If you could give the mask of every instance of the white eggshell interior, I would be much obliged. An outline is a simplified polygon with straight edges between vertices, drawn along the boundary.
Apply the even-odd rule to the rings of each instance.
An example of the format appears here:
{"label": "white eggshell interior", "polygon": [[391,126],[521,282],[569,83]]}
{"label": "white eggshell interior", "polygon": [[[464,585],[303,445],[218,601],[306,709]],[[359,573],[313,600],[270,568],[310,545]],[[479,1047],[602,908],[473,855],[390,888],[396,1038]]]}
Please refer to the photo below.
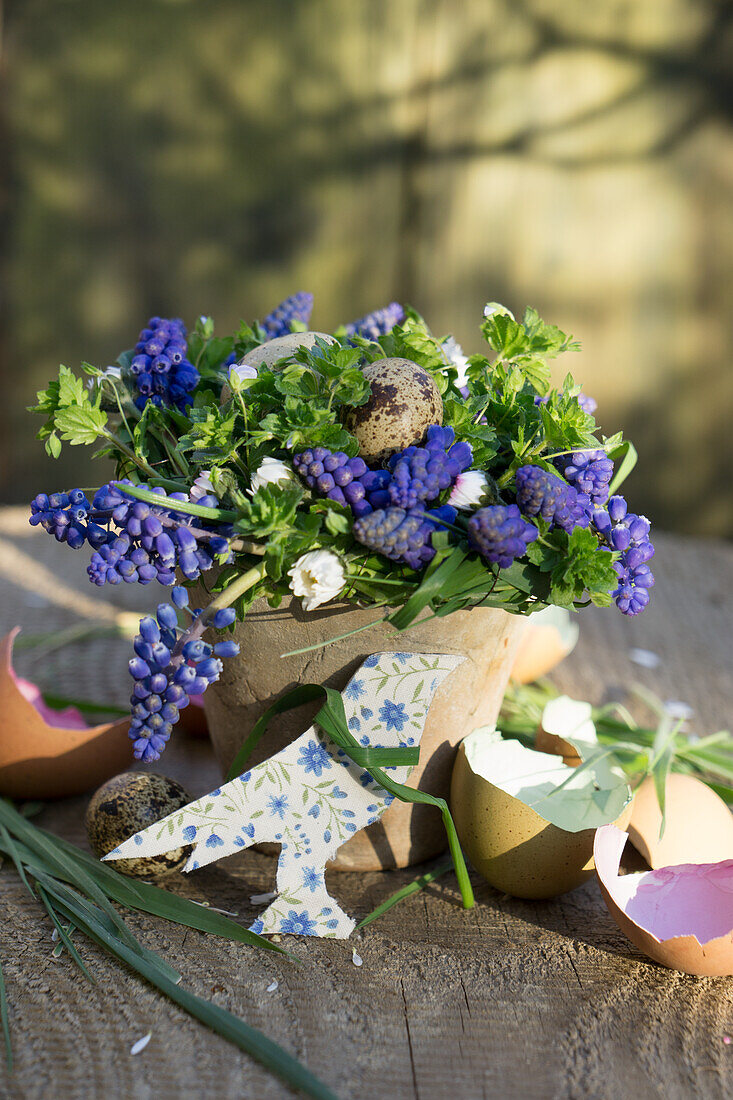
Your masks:
{"label": "white eggshell interior", "polygon": [[565,765],[559,757],[527,748],[515,740],[504,740],[497,731],[483,727],[472,732],[463,742],[467,760],[474,773],[521,801],[550,823],[571,832],[597,827],[617,819],[631,800],[631,793],[622,773],[614,769],[603,759],[591,767],[577,769]]}

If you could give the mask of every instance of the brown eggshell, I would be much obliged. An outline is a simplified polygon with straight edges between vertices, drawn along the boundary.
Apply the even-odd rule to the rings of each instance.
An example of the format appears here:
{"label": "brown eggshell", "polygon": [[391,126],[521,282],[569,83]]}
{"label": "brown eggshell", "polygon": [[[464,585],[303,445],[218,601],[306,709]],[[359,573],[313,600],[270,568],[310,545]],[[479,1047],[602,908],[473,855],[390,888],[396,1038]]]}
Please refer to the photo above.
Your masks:
{"label": "brown eggshell", "polygon": [[581,758],[574,746],[564,739],[557,735],[546,732],[540,725],[535,734],[534,748],[539,751],[562,757],[564,763],[571,767],[577,767],[582,763]]}
{"label": "brown eggshell", "polygon": [[[165,776],[149,772],[128,772],[112,777],[95,792],[87,807],[85,822],[89,843],[96,855],[102,857],[135,834],[191,802],[191,796],[179,783]],[[183,868],[194,847],[185,845],[160,855],[109,861],[108,865],[128,876],[157,880]]]}
{"label": "brown eggshell", "polygon": [[[330,344],[338,343],[334,337],[328,334],[314,331],[288,333],[259,345],[248,352],[242,359],[238,365],[246,364],[258,369],[264,367],[270,369],[281,359],[292,356],[301,347],[312,348],[318,338]],[[221,400],[222,405],[231,398],[231,389],[226,381],[222,389]]]}
{"label": "brown eggshell", "polygon": [[13,640],[21,628],[15,628],[0,641],[0,709],[2,734],[0,738],[0,793],[16,800],[44,800],[60,798],[83,793],[130,764],[132,758],[131,743],[127,735],[130,719],[84,728],[65,728],[48,724],[18,688],[12,665]]}
{"label": "brown eggshell", "polygon": [[[471,767],[463,743],[458,750],[451,783],[451,809],[462,846],[474,866],[492,886],[512,896],[531,899],[544,899],[562,894],[582,885],[594,872],[593,851],[594,828],[573,833],[562,829],[544,819],[534,810],[476,773]],[[620,819],[629,819],[629,806]]]}
{"label": "brown eggshell", "polygon": [[665,798],[666,818],[664,833],[660,840],[659,834],[662,817],[652,777],[645,779],[636,792],[633,812],[628,828],[630,841],[653,869],[684,863],[714,863],[733,858],[733,815],[727,805],[709,786],[693,776],[676,773],[672,773],[667,777]]}
{"label": "brown eggshell", "polygon": [[344,421],[346,429],[355,436],[359,443],[359,454],[369,465],[384,462],[392,454],[422,440],[429,426],[442,423],[443,407],[441,396],[431,375],[422,367],[409,360],[400,358],[384,358],[367,365],[362,372],[371,382],[371,396],[365,405],[349,410]]}
{"label": "brown eggshell", "polygon": [[516,655],[511,675],[513,680],[522,684],[530,683],[546,675],[566,658],[576,645],[578,634],[578,629],[575,619],[571,619],[570,613],[561,608],[548,608],[529,617],[526,628]]}
{"label": "brown eggshell", "polygon": [[704,864],[690,864],[661,868],[639,874],[619,876],[618,870],[628,834],[612,824],[596,830],[594,853],[601,893],[612,916],[629,940],[652,959],[664,966],[698,976],[733,976],[733,860]]}

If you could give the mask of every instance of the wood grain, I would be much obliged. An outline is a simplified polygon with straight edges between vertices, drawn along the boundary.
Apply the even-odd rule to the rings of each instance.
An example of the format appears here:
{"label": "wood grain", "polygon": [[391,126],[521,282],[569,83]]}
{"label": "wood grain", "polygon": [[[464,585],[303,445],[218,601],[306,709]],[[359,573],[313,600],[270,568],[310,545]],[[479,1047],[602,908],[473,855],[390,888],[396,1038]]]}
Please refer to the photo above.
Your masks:
{"label": "wood grain", "polygon": [[[596,1098],[619,1100],[637,1096],[682,1100],[730,1096],[733,1085],[733,1047],[723,1041],[733,1030],[733,980],[691,978],[650,964],[622,935],[603,906],[595,881],[554,902],[523,902],[503,897],[474,875],[477,905],[470,913],[458,908],[455,880],[448,876],[370,925],[353,944],[283,937],[300,962],[291,963],[141,915],[130,917],[135,933],[182,971],[186,985],[259,1027],[303,1060],[345,1100],[380,1095],[394,1100]],[[203,1028],[80,936],[78,948],[99,982],[91,987],[66,958],[52,959],[51,926],[7,865],[0,871],[0,950],[7,983],[16,1066],[12,1077],[0,1066],[0,1097],[35,1100],[52,1095],[74,1100],[108,1097],[274,1100],[291,1094],[244,1055]],[[651,610],[635,622],[589,608],[581,617],[581,644],[554,677],[564,690],[596,700],[622,695],[635,680],[695,707],[694,729],[701,734],[729,723],[733,689],[733,550],[724,545],[661,536],[654,570],[659,580]],[[19,669],[58,691],[120,700],[126,696],[126,642],[109,638],[44,654],[19,650]],[[274,860],[248,852],[171,883],[171,889],[234,912],[245,922],[257,913],[249,896],[273,888]],[[47,595],[44,604],[3,572],[0,544],[0,627],[23,623],[28,634],[85,622]],[[0,514],[0,535],[83,591],[83,556],[63,552],[51,540],[27,533],[8,512]],[[348,911],[362,916],[414,875],[408,871],[334,876],[331,886]],[[158,767],[201,794],[219,775],[207,743],[177,739]],[[49,805],[40,822],[82,845],[85,798]],[[149,605],[151,594],[137,589],[103,593],[128,610]],[[631,645],[651,649],[663,659],[655,672],[639,668],[628,659]],[[149,1030],[153,1037],[144,1052],[133,1058],[129,1047]],[[364,960],[360,969],[351,962],[354,945]]]}

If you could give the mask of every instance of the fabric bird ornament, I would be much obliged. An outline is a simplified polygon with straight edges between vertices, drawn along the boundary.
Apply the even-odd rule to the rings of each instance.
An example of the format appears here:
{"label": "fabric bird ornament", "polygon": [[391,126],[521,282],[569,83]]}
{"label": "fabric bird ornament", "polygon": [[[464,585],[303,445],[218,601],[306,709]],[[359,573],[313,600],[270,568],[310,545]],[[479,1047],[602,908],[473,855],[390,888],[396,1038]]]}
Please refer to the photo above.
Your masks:
{"label": "fabric bird ornament", "polygon": [[[250,930],[263,934],[286,933],[347,938],[356,924],[329,894],[325,882],[325,867],[346,840],[380,818],[395,797],[315,724],[283,750],[208,794],[131,837],[104,858],[117,859],[156,855],[183,844],[195,847],[183,871],[190,871],[258,843],[279,843],[276,898],[253,923]],[[361,745],[388,749],[418,746],[431,702],[442,681],[465,659],[448,654],[387,653],[369,655],[341,693],[348,730]],[[412,766],[387,768],[391,779],[404,784]]]}

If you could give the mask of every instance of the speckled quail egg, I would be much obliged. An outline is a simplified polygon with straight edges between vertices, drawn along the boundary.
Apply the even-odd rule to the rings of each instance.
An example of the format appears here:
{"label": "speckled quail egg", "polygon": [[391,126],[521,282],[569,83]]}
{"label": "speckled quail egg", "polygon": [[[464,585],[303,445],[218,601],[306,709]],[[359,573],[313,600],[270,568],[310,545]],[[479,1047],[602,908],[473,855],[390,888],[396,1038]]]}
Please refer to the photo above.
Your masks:
{"label": "speckled quail egg", "polygon": [[[230,369],[235,370],[239,367],[246,366],[258,369],[263,368],[272,369],[279,360],[293,356],[300,347],[312,348],[318,338],[332,345],[337,343],[334,337],[325,333],[313,331],[289,333],[285,335],[268,341],[252,349],[244,356],[240,362]],[[221,401],[222,405],[231,398],[231,389],[227,381],[222,388]]]}
{"label": "speckled quail egg", "polygon": [[435,382],[427,370],[412,361],[401,358],[384,358],[367,365],[363,372],[371,384],[371,395],[365,405],[348,410],[344,426],[358,439],[360,456],[369,464],[383,463],[390,455],[422,440],[429,426],[442,423],[443,409],[442,399]]}
{"label": "speckled quail egg", "polygon": [[[129,772],[115,776],[99,788],[92,797],[87,809],[85,822],[89,843],[97,856],[102,857],[136,833],[189,803],[192,797],[179,783],[163,775],[145,772]],[[153,880],[157,880],[182,868],[193,850],[190,844],[156,856],[110,861],[108,865],[129,876]]]}

